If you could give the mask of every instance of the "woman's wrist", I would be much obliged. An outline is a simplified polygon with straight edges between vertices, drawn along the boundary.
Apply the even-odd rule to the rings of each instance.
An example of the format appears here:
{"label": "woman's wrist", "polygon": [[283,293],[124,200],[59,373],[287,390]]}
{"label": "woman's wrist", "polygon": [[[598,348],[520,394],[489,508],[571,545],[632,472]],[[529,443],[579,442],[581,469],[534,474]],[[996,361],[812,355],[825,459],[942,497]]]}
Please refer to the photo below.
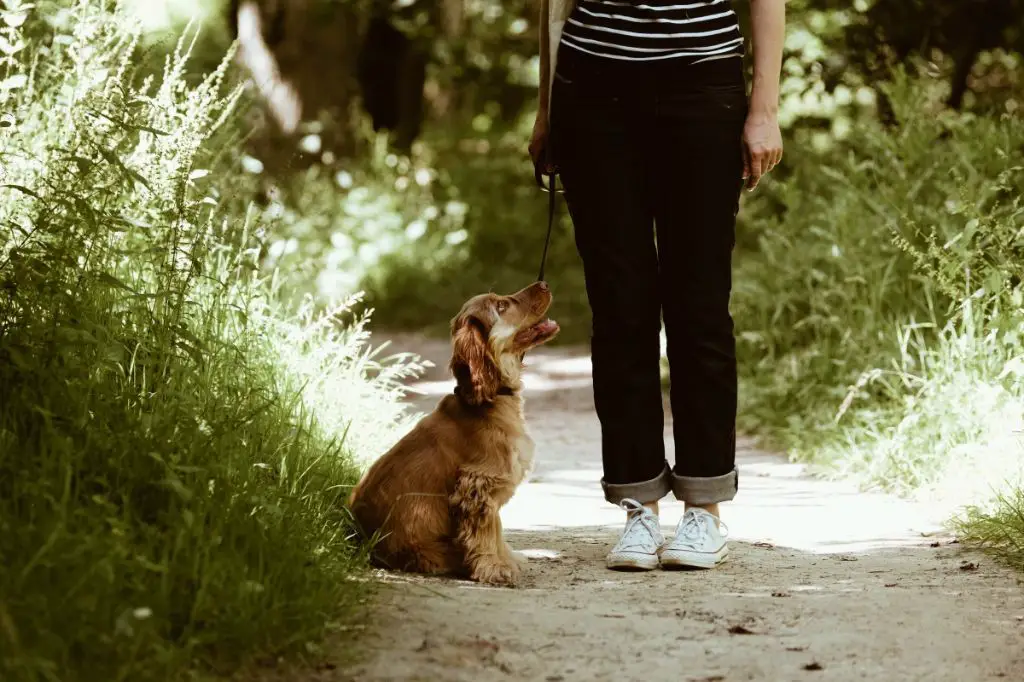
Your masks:
{"label": "woman's wrist", "polygon": [[762,91],[760,92],[755,88],[751,95],[749,105],[749,114],[753,116],[771,119],[777,118],[779,109],[779,98],[777,94],[767,93]]}

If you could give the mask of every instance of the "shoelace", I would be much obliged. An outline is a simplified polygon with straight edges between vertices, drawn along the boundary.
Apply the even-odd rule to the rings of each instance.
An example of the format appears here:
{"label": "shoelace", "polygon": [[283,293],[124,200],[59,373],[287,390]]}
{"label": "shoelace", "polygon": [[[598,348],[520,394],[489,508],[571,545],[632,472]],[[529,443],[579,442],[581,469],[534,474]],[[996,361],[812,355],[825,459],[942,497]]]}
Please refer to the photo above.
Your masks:
{"label": "shoelace", "polygon": [[[702,512],[692,509],[685,512],[683,522],[677,534],[688,540],[699,540],[707,531],[707,524],[713,520],[713,515],[708,512]],[[723,538],[728,535],[728,529],[722,521],[718,520],[717,523],[718,529]]]}
{"label": "shoelace", "polygon": [[656,545],[659,529],[652,526],[652,522],[656,517],[637,501],[630,499],[623,499],[619,506],[627,512],[627,520],[626,527],[620,540],[620,544],[624,547],[638,546],[644,544],[640,539],[634,540],[633,536],[636,531],[636,525],[640,524],[655,540]]}
{"label": "shoelace", "polygon": [[707,521],[702,514],[696,513],[691,510],[684,515],[684,521],[677,534],[689,540],[698,540],[706,531],[706,525]]}

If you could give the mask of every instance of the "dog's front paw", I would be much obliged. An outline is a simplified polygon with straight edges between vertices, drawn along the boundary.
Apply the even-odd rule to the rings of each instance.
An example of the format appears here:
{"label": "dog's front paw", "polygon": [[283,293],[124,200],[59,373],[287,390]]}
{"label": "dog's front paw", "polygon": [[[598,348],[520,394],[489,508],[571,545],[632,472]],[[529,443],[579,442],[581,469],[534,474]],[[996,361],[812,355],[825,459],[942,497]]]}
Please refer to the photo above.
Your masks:
{"label": "dog's front paw", "polygon": [[487,584],[513,586],[518,583],[521,572],[520,566],[516,562],[496,558],[478,561],[472,572],[471,578],[476,581]]}

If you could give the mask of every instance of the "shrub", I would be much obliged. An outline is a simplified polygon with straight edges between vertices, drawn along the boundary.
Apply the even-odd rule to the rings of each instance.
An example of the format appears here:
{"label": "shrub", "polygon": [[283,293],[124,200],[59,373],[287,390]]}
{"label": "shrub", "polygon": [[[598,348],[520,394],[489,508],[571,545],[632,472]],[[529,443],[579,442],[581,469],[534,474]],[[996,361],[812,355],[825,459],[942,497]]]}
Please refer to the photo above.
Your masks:
{"label": "shrub", "polygon": [[[745,379],[744,425],[768,436],[803,461],[866,474],[873,483],[905,492],[939,485],[954,472],[963,475],[965,462],[984,460],[989,472],[1013,475],[1020,450],[1011,437],[1023,406],[1018,368],[1021,355],[1020,266],[1024,170],[1010,161],[1024,143],[1024,122],[1016,118],[990,119],[942,112],[935,88],[899,75],[889,89],[898,120],[893,129],[863,121],[847,142],[825,154],[798,155],[792,175],[762,198],[782,208],[776,217],[756,223],[758,248],[738,256],[736,309]],[[973,487],[960,478],[961,491],[945,490],[964,502],[966,489],[985,496],[990,478],[975,475]]]}
{"label": "shrub", "polygon": [[221,173],[235,135],[232,111],[238,92],[224,92],[228,61],[193,86],[183,80],[189,41],[182,42],[159,78],[133,83],[131,66],[138,36],[105,1],[62,2],[46,19],[53,33],[29,52],[19,34],[30,7],[8,1],[0,14],[6,54],[0,68],[0,243],[0,594],[0,677],[6,680],[174,679],[194,665],[226,671],[261,656],[310,651],[325,630],[343,628],[356,613],[365,589],[349,577],[362,566],[361,549],[349,541],[344,497],[356,474],[353,458],[384,448],[400,415],[398,379],[419,367],[408,358],[386,359],[368,347],[364,315],[345,313],[355,300],[316,314],[311,306],[288,315],[255,265],[261,245],[249,220],[224,213],[232,192],[250,191],[245,182]]}

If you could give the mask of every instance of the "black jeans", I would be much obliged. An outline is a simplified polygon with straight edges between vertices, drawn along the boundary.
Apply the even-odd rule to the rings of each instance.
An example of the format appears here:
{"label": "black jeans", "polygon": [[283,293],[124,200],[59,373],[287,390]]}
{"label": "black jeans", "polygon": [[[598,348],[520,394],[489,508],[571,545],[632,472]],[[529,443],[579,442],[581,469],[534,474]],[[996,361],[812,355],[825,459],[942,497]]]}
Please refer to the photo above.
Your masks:
{"label": "black jeans", "polygon": [[[743,167],[742,132],[748,106],[741,59],[727,59],[692,65],[680,63],[618,63],[561,49],[552,97],[551,150],[560,172],[584,270],[593,319],[592,352],[595,403],[602,429],[605,497],[614,504],[627,497],[650,503],[670,493],[691,504],[710,504],[732,499],[736,495],[735,442],[737,379],[734,330],[729,308],[732,280],[732,257]],[[667,339],[676,465],[670,469],[666,461],[660,366],[660,333],[663,315]]]}

